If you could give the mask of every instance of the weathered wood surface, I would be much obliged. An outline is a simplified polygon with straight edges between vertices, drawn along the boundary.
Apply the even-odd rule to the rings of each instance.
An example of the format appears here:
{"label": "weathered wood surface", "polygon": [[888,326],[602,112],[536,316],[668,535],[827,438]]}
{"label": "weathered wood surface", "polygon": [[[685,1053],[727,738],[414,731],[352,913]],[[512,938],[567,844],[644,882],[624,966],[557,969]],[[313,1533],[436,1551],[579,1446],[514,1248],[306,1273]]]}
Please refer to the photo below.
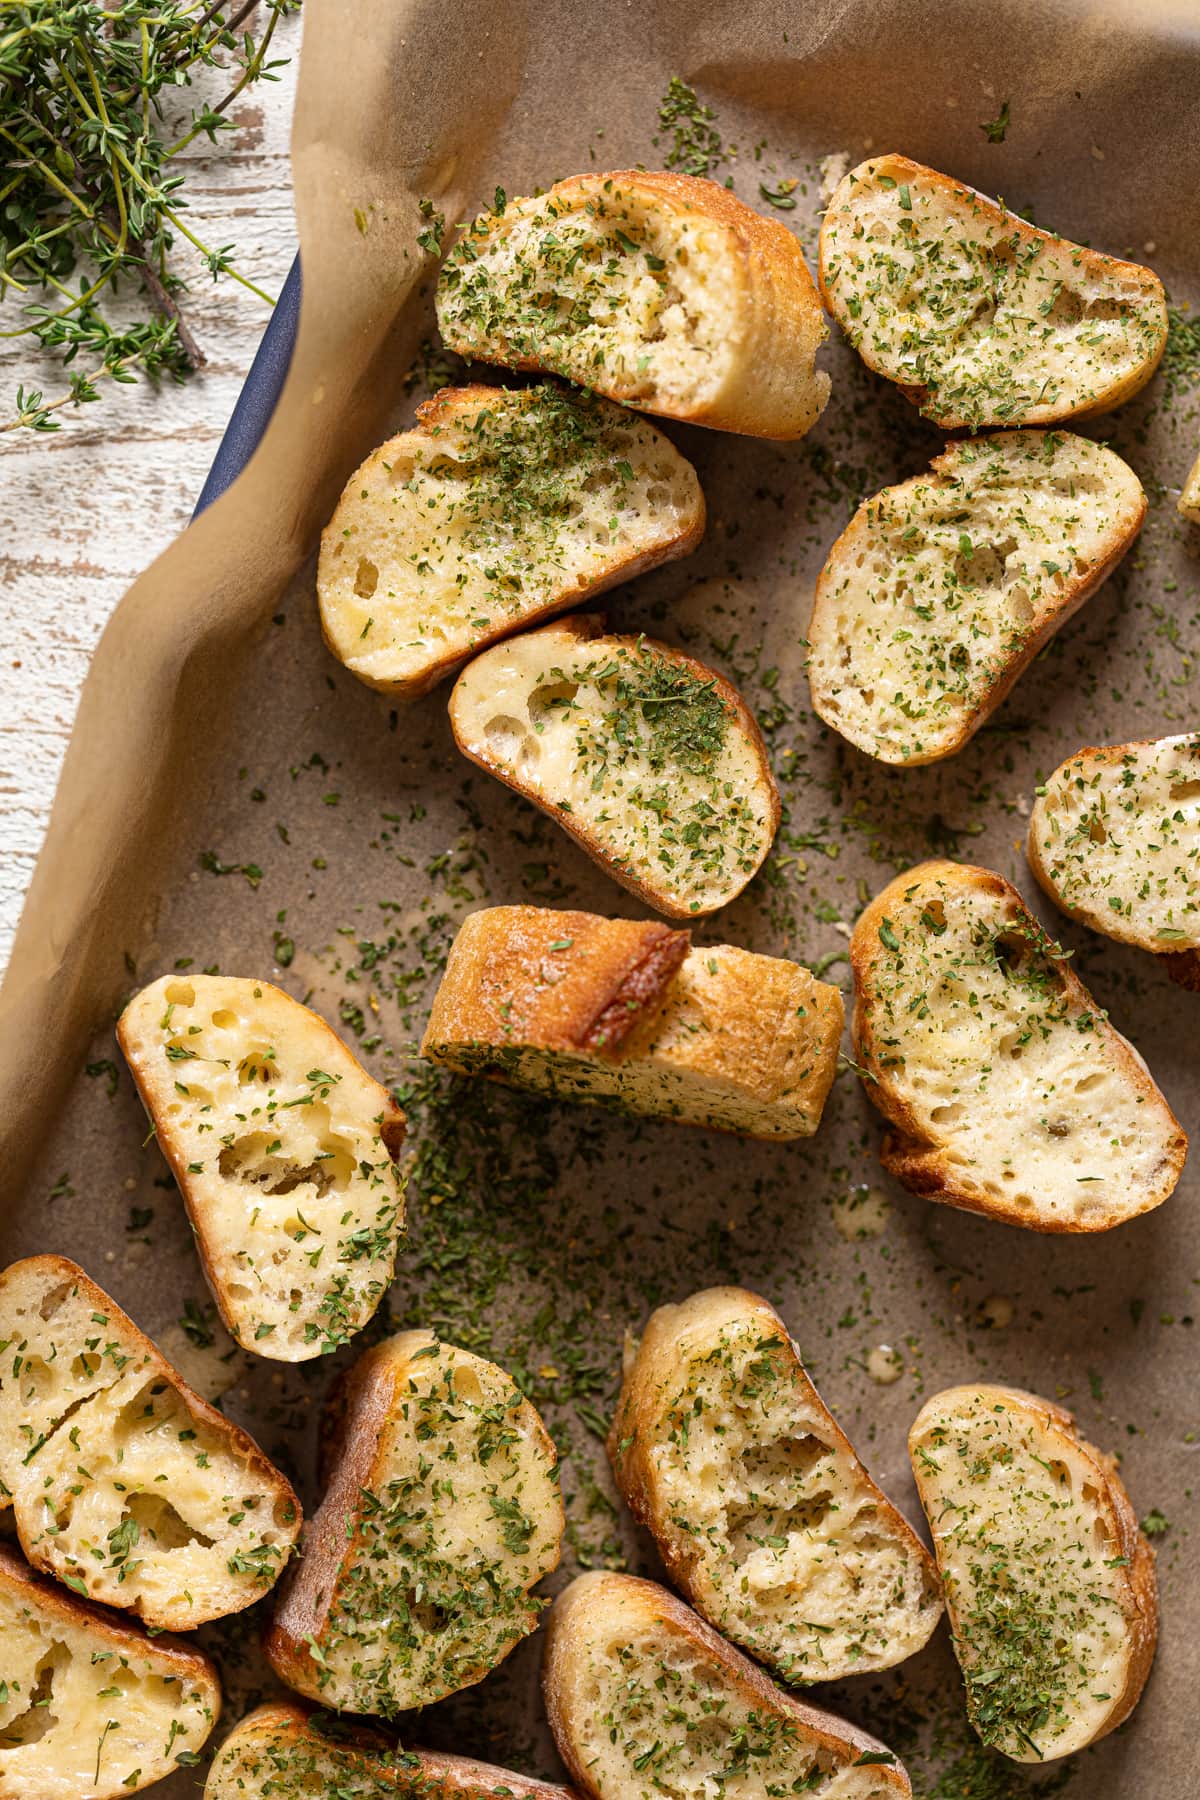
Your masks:
{"label": "weathered wood surface", "polygon": [[[186,524],[268,318],[267,306],[228,278],[215,285],[198,260],[178,258],[195,285],[183,304],[207,360],[206,368],[184,385],[108,387],[102,402],[76,413],[64,408],[62,429],[52,434],[0,433],[0,969],[5,960],[44,829],[90,655],[109,615],[131,582]],[[269,294],[278,294],[296,250],[288,149],[301,21],[282,20],[275,41],[289,61],[277,83],[258,83],[234,109],[240,129],[213,148],[202,141],[189,150],[189,224],[211,246],[236,245],[238,268]],[[65,386],[60,367],[21,338],[0,340],[0,414],[11,418],[18,384],[41,389],[52,399]],[[11,302],[0,314],[0,329],[11,329],[16,320]]]}

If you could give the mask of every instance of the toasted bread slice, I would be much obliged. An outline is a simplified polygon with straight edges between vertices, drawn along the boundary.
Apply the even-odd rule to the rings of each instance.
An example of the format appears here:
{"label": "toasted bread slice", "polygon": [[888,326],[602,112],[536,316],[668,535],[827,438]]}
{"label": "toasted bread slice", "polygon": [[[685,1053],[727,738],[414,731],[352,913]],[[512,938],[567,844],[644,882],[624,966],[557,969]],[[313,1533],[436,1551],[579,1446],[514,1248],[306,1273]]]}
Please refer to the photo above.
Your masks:
{"label": "toasted bread slice", "polygon": [[422,1045],[422,1054],[447,1067],[574,1099],[759,1138],[794,1139],[815,1132],[834,1077],[843,1018],[842,994],[794,963],[725,945],[690,948],[690,934],[661,924],[518,906],[484,909],[465,918],[451,949]]}
{"label": "toasted bread slice", "polygon": [[932,860],[897,878],[863,911],[850,941],[856,996],[852,1031],[868,1094],[893,1127],[882,1148],[883,1165],[914,1192],[1009,1223],[1047,1232],[1104,1231],[1160,1204],[1173,1191],[1183,1166],[1188,1141],[1137,1052],[1112,1026],[1008,881],[984,868]]}
{"label": "toasted bread slice", "polygon": [[1031,869],[1047,894],[1067,913],[1100,933],[1161,956],[1171,977],[1190,989],[1200,986],[1200,734],[1184,735],[1081,750],[1061,765],[1038,791],[1030,821],[1026,851]]}
{"label": "toasted bread slice", "polygon": [[1153,375],[1166,346],[1167,314],[1163,283],[1147,268],[1102,254],[1032,226],[1002,205],[955,180],[897,154],[873,157],[848,173],[833,194],[821,230],[819,280],[826,305],[869,367],[900,386],[928,417],[947,428],[1050,424],[1104,412],[1133,397]]}
{"label": "toasted bread slice", "polygon": [[225,1741],[212,1766],[204,1791],[206,1800],[347,1800],[574,1800],[570,1789],[457,1755],[392,1745],[381,1733],[355,1728],[287,1702],[263,1705],[242,1720]]}
{"label": "toasted bread slice", "polygon": [[546,383],[520,391],[478,386],[444,390],[418,408],[416,428],[386,442],[352,476],[322,539],[316,586],[325,639],[332,652],[364,683],[408,698],[423,694],[486,645],[696,548],[704,530],[704,501],[694,469],[650,423],[602,399]]}
{"label": "toasted bread slice", "polygon": [[370,1320],[391,1279],[404,1218],[403,1184],[395,1163],[405,1132],[404,1114],[318,1015],[263,980],[193,975],[163,977],[134,996],[119,1021],[116,1035],[183,1195],[214,1297],[230,1333],[243,1348],[274,1360],[301,1361],[335,1350]]}
{"label": "toasted bread slice", "polygon": [[114,1301],[67,1258],[45,1254],[11,1265],[0,1277],[0,1478],[12,1497],[17,1533],[28,1560],[92,1599],[135,1612],[156,1629],[189,1629],[242,1609],[260,1599],[280,1574],[302,1527],[300,1505],[291,1486],[250,1437],[195,1393]]}
{"label": "toasted bread slice", "polygon": [[607,1446],[615,1477],[635,1517],[652,1532],[671,1579],[712,1624],[794,1685],[889,1669],[925,1646],[942,1613],[936,1566],[916,1534],[871,1478],[816,1391],[782,1320],[765,1300],[741,1288],[709,1289],[654,1311],[629,1362]]}
{"label": "toasted bread slice", "polygon": [[141,1790],[197,1759],[220,1714],[221,1696],[215,1669],[207,1657],[175,1640],[153,1636],[35,1576],[14,1552],[0,1544],[0,1797],[4,1800],[109,1800]]}
{"label": "toasted bread slice", "polygon": [[926,764],[959,750],[1000,704],[1039,651],[1114,569],[1139,532],[1147,505],[1138,478],[1115,453],[1074,434],[1024,431],[951,442],[925,473],[866,500],[833,546],[817,584],[810,630],[809,673],[814,707],[824,721],[864,752],[888,763]]}
{"label": "toasted bread slice", "polygon": [[781,805],[761,733],[739,693],[713,669],[651,638],[607,634],[601,615],[580,615],[495,646],[471,662],[456,681],[449,705],[455,740],[465,755],[547,812],[613,878],[663,915],[683,919],[711,913],[735,898],[762,865],[778,827]]}
{"label": "toasted bread slice", "polygon": [[280,1679],[323,1706],[388,1717],[432,1702],[481,1680],[536,1624],[541,1605],[529,1590],[557,1564],[564,1518],[553,1445],[538,1415],[506,1373],[482,1359],[417,1330],[386,1340],[359,1359],[339,1400],[329,1489],[304,1538],[303,1553],[281,1598],[265,1648]]}
{"label": "toasted bread slice", "polygon": [[548,1716],[562,1758],[576,1783],[599,1800],[646,1800],[669,1793],[676,1800],[706,1800],[718,1793],[730,1800],[761,1800],[761,1796],[817,1792],[837,1800],[888,1800],[912,1794],[903,1766],[878,1741],[831,1714],[803,1704],[776,1687],[758,1667],[714,1632],[688,1607],[655,1583],[620,1574],[596,1572],[578,1577],[558,1598],[550,1615],[543,1681]]}
{"label": "toasted bread slice", "polygon": [[463,232],[444,264],[437,288],[437,316],[444,340],[464,356],[519,369],[551,371],[641,410],[732,432],[779,439],[798,438],[814,424],[829,397],[829,377],[813,361],[827,331],[820,301],[796,238],[778,221],[759,216],[721,185],[685,175],[628,170],[579,176],[557,183],[544,196],[514,200],[478,217]]}
{"label": "toasted bread slice", "polygon": [[910,1433],[910,1453],[918,1489],[930,1523],[972,1722],[983,1741],[1019,1762],[1042,1762],[1075,1752],[1115,1729],[1133,1710],[1148,1677],[1157,1642],[1158,1610],[1154,1556],[1110,1457],[1080,1438],[1070,1414],[1051,1402],[1012,1387],[962,1386],[936,1395],[925,1404]]}
{"label": "toasted bread slice", "polygon": [[1192,523],[1200,523],[1200,456],[1193,464],[1183,485],[1177,507],[1180,514]]}

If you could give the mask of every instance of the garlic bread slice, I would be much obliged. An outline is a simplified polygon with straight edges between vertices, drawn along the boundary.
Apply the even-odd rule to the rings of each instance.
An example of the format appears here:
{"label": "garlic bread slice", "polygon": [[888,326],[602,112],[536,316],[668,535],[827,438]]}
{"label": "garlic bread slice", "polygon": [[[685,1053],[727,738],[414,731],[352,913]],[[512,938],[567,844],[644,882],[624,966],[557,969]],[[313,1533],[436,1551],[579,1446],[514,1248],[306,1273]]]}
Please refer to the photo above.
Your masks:
{"label": "garlic bread slice", "polygon": [[1188,1141],[1137,1052],[1112,1026],[1010,883],[986,869],[934,860],[897,877],[862,913],[850,942],[856,994],[852,1031],[867,1093],[892,1126],[881,1151],[883,1165],[913,1192],[1012,1224],[1047,1232],[1104,1231],[1162,1203],[1177,1185]]}
{"label": "garlic bread slice", "polygon": [[1041,886],[1063,911],[1098,932],[1161,956],[1170,975],[1186,987],[1200,986],[1200,735],[1190,734],[1081,750],[1062,764],[1039,789],[1030,820],[1027,849],[1030,866]]}
{"label": "garlic bread slice", "polygon": [[833,546],[817,584],[810,630],[809,674],[814,708],[827,724],[864,752],[890,764],[924,764],[955,753],[990,716],[1049,639],[1097,589],[1131,546],[1144,520],[1146,500],[1135,473],[1114,453],[1078,435],[1058,432],[1018,431],[950,442],[928,471],[866,500]]}
{"label": "garlic bread slice", "polygon": [[1177,507],[1180,514],[1189,522],[1200,523],[1200,457],[1196,458],[1183,485]]}
{"label": "garlic bread slice", "polygon": [[598,397],[545,383],[521,391],[477,386],[443,390],[417,409],[417,427],[386,442],[351,477],[322,539],[316,583],[324,638],[335,656],[368,685],[409,698],[423,694],[486,645],[696,548],[704,529],[704,501],[694,469],[649,422]]}
{"label": "garlic bread slice", "polygon": [[690,947],[690,934],[659,923],[519,906],[484,909],[464,919],[450,952],[422,1045],[423,1055],[463,1074],[484,1074],[506,1083],[644,1116],[659,1117],[758,1138],[792,1139],[815,1132],[835,1074],[843,1017],[842,994],[797,964],[726,945]]}
{"label": "garlic bread slice", "polygon": [[215,1758],[205,1786],[204,1800],[355,1800],[573,1800],[570,1789],[457,1755],[393,1745],[380,1733],[349,1726],[288,1702],[262,1705],[236,1725]]}
{"label": "garlic bread slice", "polygon": [[709,1800],[718,1793],[728,1800],[761,1800],[765,1796],[819,1793],[826,1800],[897,1800],[913,1791],[902,1765],[878,1741],[831,1714],[803,1704],[774,1685],[759,1667],[727,1643],[684,1604],[655,1583],[616,1573],[595,1572],[580,1576],[559,1596],[550,1615],[542,1679],[547,1711],[561,1757],[580,1788],[598,1800]]}
{"label": "garlic bread slice", "polygon": [[28,1560],[93,1600],[136,1612],[151,1627],[179,1631],[239,1611],[261,1598],[281,1573],[301,1529],[301,1510],[293,1488],[248,1435],[195,1393],[114,1301],[69,1259],[46,1254],[13,1264],[0,1277],[0,1478],[12,1497],[17,1533]]}
{"label": "garlic bread slice", "polygon": [[615,880],[667,917],[685,919],[713,912],[736,897],[762,865],[778,827],[781,806],[761,733],[740,695],[718,672],[682,652],[648,638],[608,634],[599,615],[579,615],[497,645],[473,660],[458,678],[450,699],[450,720],[457,744],[465,755],[546,812]]}
{"label": "garlic bread slice", "polygon": [[520,369],[555,372],[626,405],[688,422],[766,438],[798,438],[814,424],[828,398],[829,376],[814,367],[815,354],[826,334],[825,316],[797,240],[780,221],[762,217],[717,183],[680,174],[628,170],[580,175],[558,183],[542,196],[504,201],[466,226],[445,262],[437,286],[437,317],[446,345],[466,357]]}
{"label": "garlic bread slice", "polygon": [[1021,1763],[1042,1763],[1082,1749],[1118,1726],[1134,1708],[1150,1672],[1157,1640],[1158,1610],[1154,1557],[1111,1458],[1080,1437],[1069,1412],[1032,1394],[999,1385],[957,1387],[934,1396],[925,1404],[910,1433],[910,1452],[917,1487],[930,1524],[972,1723],[983,1742]]}
{"label": "garlic bread slice", "polygon": [[359,1359],[335,1405],[328,1490],[305,1535],[302,1554],[282,1595],[266,1644],[268,1659],[283,1682],[325,1707],[389,1718],[477,1683],[536,1626],[541,1605],[530,1589],[557,1564],[564,1519],[553,1445],[536,1411],[505,1372],[483,1359],[415,1330],[384,1341]]}
{"label": "garlic bread slice", "polygon": [[794,1685],[888,1669],[924,1647],[941,1617],[942,1604],[934,1560],[870,1476],[818,1394],[781,1319],[766,1301],[742,1288],[712,1288],[653,1312],[628,1362],[607,1446],[616,1480],[635,1517],[652,1532],[671,1579],[712,1625]]}
{"label": "garlic bread slice", "polygon": [[1153,375],[1165,349],[1168,320],[1163,285],[1151,271],[1043,231],[966,185],[897,154],[872,157],[848,173],[834,192],[820,230],[820,282],[824,302],[868,367],[900,386],[928,417],[945,428],[1042,425],[1104,412],[1133,397]]}
{"label": "garlic bread slice", "polygon": [[277,1361],[301,1361],[334,1351],[369,1322],[392,1277],[404,1216],[403,1182],[395,1164],[406,1128],[403,1112],[318,1015],[265,981],[221,976],[163,976],[135,996],[118,1021],[117,1038],[183,1195],[205,1269],[224,1322],[241,1347]]}
{"label": "garlic bread slice", "polygon": [[109,1800],[138,1791],[196,1761],[218,1718],[222,1700],[216,1672],[208,1657],[177,1640],[151,1635],[35,1576],[14,1552],[0,1543],[0,1800]]}

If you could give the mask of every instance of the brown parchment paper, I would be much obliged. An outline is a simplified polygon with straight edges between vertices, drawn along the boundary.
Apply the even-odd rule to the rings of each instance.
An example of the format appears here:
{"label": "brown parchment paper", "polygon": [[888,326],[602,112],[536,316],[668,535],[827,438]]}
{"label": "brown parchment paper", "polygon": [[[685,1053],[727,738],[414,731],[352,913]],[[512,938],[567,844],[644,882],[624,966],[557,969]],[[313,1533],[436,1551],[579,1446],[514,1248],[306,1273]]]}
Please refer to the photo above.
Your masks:
{"label": "brown parchment paper", "polygon": [[[751,204],[795,178],[793,226],[813,256],[822,157],[897,149],[958,175],[1076,238],[1153,263],[1179,306],[1200,300],[1200,11],[1195,0],[1155,5],[977,0],[639,0],[308,0],[293,155],[306,291],[296,356],[276,417],[244,478],[132,588],[100,642],[0,1003],[0,1080],[6,1177],[0,1255],[59,1249],[79,1259],[298,1478],[310,1508],[320,1398],[347,1356],[295,1370],[192,1344],[178,1322],[209,1304],[182,1209],[118,1061],[111,1021],[128,990],[181,962],[274,978],[324,1011],[385,1081],[420,1078],[411,1050],[453,925],[472,905],[521,899],[630,914],[635,906],[532,810],[457,757],[445,722],[445,688],[400,714],[341,670],[321,647],[307,556],[348,472],[415,405],[413,363],[435,384],[428,261],[415,246],[424,195],[454,220],[504,188],[518,194],[582,169],[662,163],[657,104],[672,74],[697,88],[736,154],[717,168]],[[758,1146],[480,1091],[420,1091],[409,1244],[378,1326],[429,1323],[517,1369],[563,1445],[570,1528],[564,1570],[606,1561],[653,1572],[653,1551],[615,1504],[597,1438],[611,1403],[624,1332],[654,1304],[716,1280],[742,1280],[779,1304],[828,1399],[885,1487],[916,1517],[903,1439],[924,1394],[976,1376],[1010,1380],[1068,1401],[1088,1434],[1119,1455],[1139,1513],[1159,1512],[1164,1635],[1150,1688],[1131,1725],[1059,1772],[1019,1771],[974,1755],[945,1638],[894,1675],[823,1694],[905,1755],[920,1793],[946,1800],[1041,1793],[1186,1800],[1196,1792],[1198,1366],[1192,1324],[1200,1271],[1195,1170],[1161,1210],[1099,1240],[1046,1240],[933,1206],[891,1188],[876,1164],[879,1125],[852,1072],[843,1073],[812,1144]],[[923,466],[941,440],[834,340],[832,401],[809,439],[781,446],[669,427],[702,474],[711,524],[698,554],[614,597],[614,618],[676,640],[730,672],[767,726],[785,797],[785,823],[766,875],[697,936],[801,957],[847,985],[846,934],[863,901],[897,870],[935,851],[985,863],[1015,879],[1074,952],[1079,972],[1145,1055],[1188,1130],[1200,1130],[1197,998],[1171,987],[1148,959],[1049,918],[1018,848],[1036,782],[1078,746],[1197,727],[1200,541],[1174,514],[1175,492],[1200,442],[1200,403],[1159,378],[1140,399],[1092,426],[1134,464],[1153,503],[1142,542],[962,755],[941,766],[896,772],[873,766],[821,728],[809,709],[802,646],[816,569],[860,497]],[[538,1706],[536,1636],[480,1687],[404,1723],[404,1735],[549,1774],[557,1769]],[[262,1609],[202,1635],[223,1662],[229,1722],[273,1685],[255,1648]],[[899,1352],[899,1380],[872,1381],[881,1345]],[[1013,124],[1000,144],[980,130],[1008,100]],[[195,1771],[162,1790],[194,1792]]]}

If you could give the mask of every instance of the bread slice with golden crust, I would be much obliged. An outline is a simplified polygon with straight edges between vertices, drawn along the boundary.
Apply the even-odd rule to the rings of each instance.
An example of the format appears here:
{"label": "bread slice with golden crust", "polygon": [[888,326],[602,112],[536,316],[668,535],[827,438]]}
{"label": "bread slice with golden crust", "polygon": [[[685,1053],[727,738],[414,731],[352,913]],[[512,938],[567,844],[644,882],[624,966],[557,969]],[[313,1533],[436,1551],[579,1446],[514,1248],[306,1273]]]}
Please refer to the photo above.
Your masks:
{"label": "bread slice with golden crust", "polygon": [[850,947],[856,994],[852,1031],[867,1093],[892,1126],[881,1151],[883,1165],[913,1192],[1012,1224],[1047,1232],[1104,1231],[1158,1205],[1174,1190],[1186,1157],[1187,1139],[1137,1052],[1112,1026],[1010,883],[990,870],[933,860],[898,877],[867,907],[855,926]]}
{"label": "bread slice with golden crust", "polygon": [[222,976],[172,975],[152,983],[131,999],[117,1026],[118,1040],[186,1203],[207,1277],[229,1332],[244,1349],[275,1360],[300,1362],[337,1349],[368,1322],[391,1280],[404,1219],[403,1182],[395,1164],[405,1133],[404,1113],[318,1015],[266,981]]}
{"label": "bread slice with golden crust", "polygon": [[827,332],[821,304],[797,240],[782,223],[756,214],[723,186],[687,175],[626,170],[582,175],[559,182],[542,196],[513,200],[479,216],[464,229],[442,268],[437,291],[438,323],[447,345],[465,356],[514,368],[553,371],[626,405],[696,424],[765,438],[798,438],[814,424],[829,396],[829,376],[815,368],[815,354]]}
{"label": "bread slice with golden crust", "polygon": [[446,1067],[573,1099],[759,1138],[794,1139],[815,1132],[835,1074],[843,1017],[841,993],[794,963],[725,945],[690,947],[690,934],[658,923],[526,907],[496,907],[469,915],[460,927],[429,1017],[421,1053]]}
{"label": "bread slice with golden crust", "polygon": [[776,1687],[758,1666],[728,1644],[683,1603],[655,1583],[612,1572],[582,1574],[559,1596],[550,1615],[542,1680],[547,1712],[560,1754],[576,1784],[599,1800],[651,1800],[668,1793],[676,1800],[704,1800],[718,1792],[730,1800],[761,1800],[761,1796],[819,1792],[824,1800],[898,1800],[912,1793],[908,1777],[897,1759],[876,1740],[832,1714],[807,1706]]}
{"label": "bread slice with golden crust", "polygon": [[148,1635],[111,1612],[93,1605],[36,1576],[13,1551],[0,1543],[0,1800],[109,1800],[138,1791],[196,1761],[220,1714],[221,1696],[216,1672],[208,1657],[173,1638]]}
{"label": "bread slice with golden crust", "polygon": [[738,896],[765,860],[779,824],[780,801],[761,732],[740,694],[717,671],[676,649],[649,638],[610,634],[601,615],[579,615],[496,645],[472,661],[458,678],[450,699],[450,720],[457,744],[466,756],[549,814],[611,877],[668,918],[687,919],[711,913]]}
{"label": "bread slice with golden crust", "polygon": [[0,1277],[0,1480],[12,1498],[17,1533],[28,1560],[91,1599],[135,1612],[154,1629],[188,1629],[241,1610],[259,1600],[279,1576],[300,1533],[301,1509],[293,1488],[248,1435],[195,1393],[115,1302],[71,1260],[46,1254],[13,1264]]}
{"label": "bread slice with golden crust", "polygon": [[1148,1678],[1157,1642],[1158,1606],[1154,1556],[1118,1475],[1116,1460],[1083,1440],[1065,1409],[1020,1389],[982,1384],[937,1393],[925,1404],[910,1433],[910,1454],[920,1496],[931,1526],[971,1719],[982,1740],[1020,1763],[1040,1763],[1076,1752],[1116,1728],[1132,1711]]}
{"label": "bread slice with golden crust", "polygon": [[477,386],[443,390],[417,409],[417,426],[382,445],[351,477],[321,541],[316,587],[325,641],[335,656],[368,685],[409,698],[426,692],[483,647],[696,548],[704,530],[704,500],[694,469],[650,422],[596,396],[544,383],[522,390]]}
{"label": "bread slice with golden crust", "polygon": [[1105,747],[1084,748],[1060,765],[1039,789],[1031,815],[1027,843],[1029,865],[1042,887],[1063,911],[1100,933],[1160,956],[1170,976],[1186,988],[1200,987],[1200,736],[1195,733]]}
{"label": "bread slice with golden crust", "polygon": [[1184,518],[1193,523],[1200,523],[1200,457],[1196,458],[1181,489],[1180,497],[1177,503],[1177,509]]}
{"label": "bread slice with golden crust", "polygon": [[712,1625],[795,1686],[890,1668],[923,1648],[942,1615],[940,1588],[934,1561],[907,1522],[876,1485],[817,1393],[781,1318],[765,1300],[743,1289],[723,1286],[655,1310],[629,1358],[607,1445],[616,1480],[635,1517],[652,1532],[671,1579]]}
{"label": "bread slice with golden crust", "polygon": [[1086,248],[1029,224],[1002,205],[950,177],[893,153],[865,160],[842,179],[824,216],[820,241],[820,287],[825,303],[869,368],[899,385],[927,416],[946,428],[1043,425],[1105,412],[1133,397],[1154,374],[1166,345],[1167,313],[1163,285],[1149,269]]}
{"label": "bread slice with golden crust", "polygon": [[864,501],[833,547],[818,579],[810,628],[809,676],[814,707],[823,720],[859,749],[887,763],[920,765],[956,753],[994,712],[1041,649],[1110,574],[1135,540],[1145,515],[1146,499],[1135,474],[1114,452],[1072,433],[1023,430],[952,441],[926,472]]}
{"label": "bread slice with golden crust", "polygon": [[564,1523],[554,1447],[537,1413],[505,1371],[426,1332],[411,1331],[383,1341],[355,1364],[332,1419],[329,1486],[277,1608],[266,1642],[267,1656],[282,1681],[325,1707],[390,1718],[479,1682],[536,1626],[541,1604],[530,1590],[557,1564]]}
{"label": "bread slice with golden crust", "polygon": [[288,1702],[263,1705],[243,1719],[226,1740],[212,1765],[204,1791],[205,1800],[329,1800],[461,1800],[575,1800],[570,1789],[457,1755],[393,1745],[383,1734],[349,1725]]}

